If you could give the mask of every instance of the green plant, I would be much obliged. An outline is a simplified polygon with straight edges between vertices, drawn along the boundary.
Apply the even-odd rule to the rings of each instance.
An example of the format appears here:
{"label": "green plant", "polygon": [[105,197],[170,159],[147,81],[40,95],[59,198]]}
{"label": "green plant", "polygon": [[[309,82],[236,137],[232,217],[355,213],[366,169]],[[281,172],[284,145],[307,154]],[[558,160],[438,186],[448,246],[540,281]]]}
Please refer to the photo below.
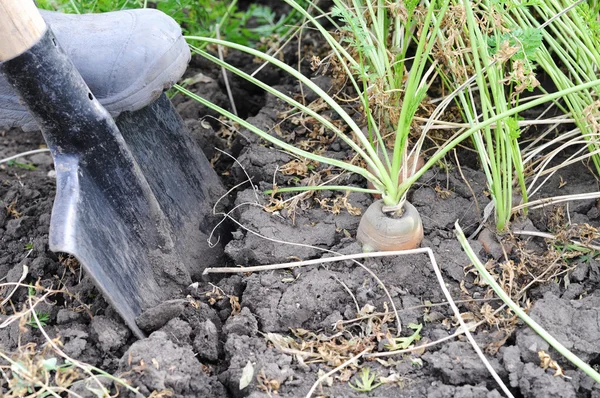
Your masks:
{"label": "green plant", "polygon": [[158,9],[171,16],[181,24],[185,35],[197,35],[215,37],[218,27],[220,37],[226,40],[245,45],[253,46],[260,43],[261,39],[279,35],[284,35],[297,20],[296,11],[278,16],[270,7],[252,3],[245,9],[238,8],[238,1],[190,0],[162,0],[155,2]]}
{"label": "green plant", "polygon": [[392,338],[389,344],[386,344],[385,349],[392,350],[405,349],[412,345],[415,342],[421,340],[420,332],[423,328],[422,324],[409,323],[407,328],[414,330],[413,334],[407,337],[402,337]]}
{"label": "green plant", "polygon": [[216,30],[218,26],[220,36],[227,40],[246,45],[257,45],[262,38],[277,35],[284,35],[297,20],[297,12],[277,16],[271,8],[262,5],[251,3],[246,10],[238,8],[238,1],[210,0],[38,0],[38,6],[43,9],[56,10],[67,13],[101,13],[126,9],[145,8],[151,5],[167,14],[177,21],[186,35],[198,35],[216,37]]}
{"label": "green plant", "polygon": [[88,13],[98,13],[114,11],[123,9],[144,7],[147,1],[141,0],[37,0],[36,2],[39,8],[51,10],[56,10],[67,13],[75,13],[79,14]]}
{"label": "green plant", "polygon": [[[397,176],[408,171],[406,166],[408,142],[414,116],[426,93],[429,83],[427,79],[433,69],[427,68],[427,54],[434,46],[429,31],[439,29],[439,23],[433,23],[434,12],[443,15],[449,3],[442,1],[439,8],[429,7],[423,19],[418,19],[414,6],[408,20],[403,23],[382,0],[378,1],[376,9],[369,1],[354,1],[350,8],[340,0],[336,1],[336,13],[342,16],[347,25],[342,30],[349,33],[344,41],[349,44],[349,51],[341,44],[312,16],[295,2],[286,1],[305,17],[309,19],[322,34],[342,63],[366,111],[364,116],[372,133],[365,134],[358,125],[337,102],[303,75],[278,60],[263,53],[225,41],[202,37],[188,37],[192,40],[225,46],[246,52],[264,59],[291,74],[315,92],[341,116],[357,139],[358,143],[354,142],[348,133],[337,127],[315,112],[284,94],[278,92],[230,65],[224,63],[202,50],[195,51],[205,57],[258,85],[321,122],[355,150],[373,171],[299,150],[280,140],[273,139],[266,133],[251,129],[264,138],[300,156],[319,162],[331,164],[361,174],[374,184],[375,190],[361,190],[381,194],[387,206],[396,206],[401,203],[405,192],[399,189]],[[391,160],[384,150],[381,160],[375,146],[385,147],[384,135],[391,132],[395,134],[393,155]],[[395,116],[386,118],[381,97],[384,93],[391,95]],[[406,70],[405,59],[411,46],[416,46],[414,57],[415,61]],[[380,92],[370,96],[367,90],[360,88],[380,84]],[[392,43],[388,44],[388,29],[397,28]],[[402,45],[401,51],[391,51],[390,45]],[[414,38],[418,24],[423,28],[419,37]],[[351,186],[342,189],[358,190]],[[362,28],[368,33],[360,34]]]}
{"label": "green plant", "polygon": [[26,393],[32,396],[44,397],[53,396],[60,396],[53,392],[52,389],[44,379],[49,380],[50,373],[56,375],[56,379],[60,379],[62,375],[72,373],[73,367],[71,363],[58,364],[58,359],[54,357],[46,358],[39,356],[34,361],[31,357],[31,353],[25,353],[18,359],[14,360],[8,359],[8,362],[11,364],[9,368],[11,372],[12,378],[8,380],[10,388],[7,397],[16,396],[11,393],[20,394]]}
{"label": "green plant", "polygon": [[531,318],[527,314],[519,305],[515,303],[496,281],[481,262],[478,257],[469,244],[457,220],[455,227],[457,237],[463,249],[474,266],[487,283],[502,300],[519,318],[536,332],[541,337],[546,341],[557,351],[573,364],[588,375],[598,383],[600,383],[600,374],[564,346],[551,335],[541,326]]}
{"label": "green plant", "polygon": [[[570,146],[585,144],[590,150],[588,156],[571,155],[564,165],[589,157],[600,156],[600,149],[595,147],[600,127],[597,120],[600,113],[594,84],[583,89],[569,92],[563,90],[595,80],[598,63],[598,23],[592,20],[588,7],[579,1],[559,0],[549,2],[535,1],[486,0],[479,2],[456,0],[453,4],[452,14],[454,18],[444,22],[436,59],[442,66],[439,71],[446,86],[451,90],[461,87],[456,100],[463,118],[472,126],[487,118],[505,114],[506,110],[526,103],[530,98],[522,98],[521,94],[536,89],[543,94],[549,94],[536,79],[535,70],[538,65],[553,79],[558,90],[565,93],[551,101],[561,110],[572,113],[562,118],[573,117],[582,132],[581,139],[570,133],[544,143],[546,132],[523,151],[520,147],[522,119],[517,112],[473,134],[473,141],[488,181],[488,186],[493,200],[497,229],[501,231],[506,228],[513,212],[513,185],[518,184],[520,199],[524,204],[539,188],[534,186],[541,176],[555,172],[561,165],[545,170],[551,160]],[[544,158],[540,156],[545,148],[561,145]],[[527,175],[533,175],[532,182],[526,187]],[[520,206],[526,213],[528,207]]]}
{"label": "green plant", "polygon": [[366,367],[361,369],[360,378],[355,379],[355,385],[350,382],[348,383],[351,388],[359,392],[371,392],[382,384],[381,382],[375,383],[376,375],[375,373],[371,373],[370,368]]}
{"label": "green plant", "polygon": [[[383,1],[367,2],[354,1],[355,16],[341,11],[342,0],[334,2],[341,7],[336,11],[349,26],[344,31],[352,44],[348,47],[341,44],[310,14],[291,0],[286,1],[316,27],[330,45],[356,92],[359,103],[364,111],[364,119],[372,133],[364,133],[358,124],[338,102],[298,71],[275,58],[260,51],[233,43],[206,37],[189,37],[194,41],[227,47],[245,52],[262,59],[290,74],[312,90],[343,119],[345,125],[342,129],[309,107],[221,60],[202,49],[194,48],[196,53],[256,85],[316,120],[350,146],[365,163],[366,167],[326,157],[303,150],[275,137],[182,87],[176,89],[234,121],[271,143],[298,156],[334,166],[363,176],[373,185],[372,189],[352,186],[332,185],[280,188],[279,192],[301,191],[326,189],[375,193],[383,195],[383,212],[395,212],[402,209],[407,191],[418,178],[464,139],[476,135],[476,140],[496,141],[479,147],[481,152],[485,151],[491,162],[487,172],[493,185],[498,185],[496,197],[504,198],[500,220],[507,220],[510,215],[513,168],[521,169],[518,142],[517,114],[536,106],[597,85],[600,80],[589,81],[512,106],[501,88],[491,86],[485,100],[486,114],[481,119],[472,114],[470,126],[443,144],[418,171],[415,164],[408,164],[409,152],[418,153],[425,138],[435,119],[440,116],[452,101],[464,94],[464,89],[476,80],[478,86],[498,85],[502,69],[494,70],[495,61],[488,56],[475,58],[476,67],[475,75],[468,78],[440,102],[421,131],[413,150],[409,151],[409,140],[417,108],[422,104],[436,70],[434,61],[428,61],[449,2],[441,1],[420,5],[418,29],[409,24],[410,18],[396,18]],[[386,89],[379,91],[390,95],[392,105],[387,114],[371,88],[377,83]],[[377,149],[385,146],[384,135],[393,133],[393,152],[390,158],[384,150],[380,154]],[[470,34],[471,42],[486,48],[489,41],[474,29]],[[386,36],[391,26],[396,27],[401,34]],[[387,48],[395,40],[403,46],[400,50]],[[410,56],[416,60],[409,64],[404,59],[411,50]],[[483,72],[491,69],[491,71],[484,81]],[[475,17],[471,14],[468,18],[473,25]],[[400,74],[403,78],[390,80],[390,76],[396,77]],[[463,46],[461,51],[468,51],[469,47]],[[474,103],[467,99],[465,105]],[[395,70],[402,63],[404,68]],[[392,89],[396,83],[400,88]],[[406,38],[411,44],[403,43]],[[495,43],[502,43],[501,37]]]}
{"label": "green plant", "polygon": [[32,171],[37,169],[36,166],[33,165],[29,163],[24,163],[18,162],[14,160],[11,160],[5,163],[11,167],[16,167],[28,170],[32,170]]}
{"label": "green plant", "polygon": [[[440,47],[447,48],[442,53],[449,66],[442,68],[444,81],[452,90],[459,86],[464,89],[458,93],[457,103],[463,117],[471,126],[498,115],[506,115],[495,123],[473,133],[472,139],[486,177],[494,205],[496,226],[499,231],[505,230],[512,215],[513,199],[513,181],[517,180],[522,199],[526,204],[528,196],[525,181],[523,160],[519,144],[521,132],[519,124],[520,118],[517,113],[509,116],[505,113],[515,104],[520,104],[520,94],[527,90],[531,91],[539,84],[533,74],[535,56],[541,44],[541,33],[539,29],[531,28],[507,31],[501,23],[501,17],[507,5],[505,1],[484,1],[476,3],[464,0],[454,2],[454,13],[465,21],[462,25],[451,22],[440,38]],[[473,84],[466,80],[471,69],[474,73],[470,80],[474,80]],[[469,47],[471,51],[462,51]]]}
{"label": "green plant", "polygon": [[25,244],[24,246],[25,250],[32,250],[34,248],[34,244],[30,242],[30,243]]}
{"label": "green plant", "polygon": [[37,329],[41,327],[47,326],[47,323],[50,319],[50,315],[49,313],[41,312],[36,312],[37,319],[38,320],[34,319],[29,320],[26,324],[31,327],[35,329]]}
{"label": "green plant", "polygon": [[[435,35],[429,35],[440,29],[440,23],[433,19],[434,14],[443,15],[448,7],[448,0],[440,1],[437,7],[417,8],[417,3],[411,4],[407,19],[397,13],[393,7],[381,0],[375,2],[360,0],[349,1],[335,0],[333,14],[342,20],[343,25],[339,26],[323,12],[321,16],[329,19],[343,36],[341,43],[321,25],[319,21],[293,0],[287,0],[289,4],[320,31],[345,71],[346,76],[358,94],[359,104],[364,110],[364,122],[368,128],[368,133],[364,132],[356,121],[330,96],[305,77],[284,63],[271,56],[237,44],[205,37],[188,37],[201,43],[225,46],[246,52],[265,60],[288,72],[318,94],[348,124],[348,129],[337,127],[321,115],[290,97],[267,86],[248,74],[223,62],[202,49],[192,47],[197,53],[256,84],[317,120],[331,130],[363,159],[367,167],[360,167],[348,162],[331,159],[301,150],[260,130],[184,89],[178,88],[184,93],[231,118],[265,139],[297,155],[314,161],[333,165],[362,175],[373,185],[374,189],[340,186],[284,188],[280,192],[313,189],[339,189],[379,194],[383,197],[384,211],[402,215],[407,189],[400,189],[399,180],[405,179],[416,168],[416,162],[409,162],[410,156],[408,149],[415,114],[425,98],[434,68],[428,64],[428,55],[434,45]],[[422,238],[421,218],[408,220],[407,227],[400,230],[399,234],[411,233],[417,237],[413,239],[388,239],[392,241],[401,241],[413,248]],[[386,149],[386,138],[392,135],[393,154],[389,156]],[[413,152],[413,159],[417,157],[419,149]],[[406,62],[409,56],[413,62]]]}
{"label": "green plant", "polygon": [[[527,7],[509,7],[505,13],[508,28],[513,30],[532,27],[539,29],[543,38],[543,43],[537,56],[537,63],[559,90],[573,86],[579,83],[595,79],[600,63],[600,24],[598,20],[598,3],[589,5],[586,1],[564,0],[550,0],[530,2]],[[589,150],[589,156],[593,161],[596,171],[600,176],[600,145],[597,140],[600,130],[597,120],[600,115],[600,105],[598,98],[600,85],[564,96],[560,103],[556,103],[557,107],[573,117]]]}

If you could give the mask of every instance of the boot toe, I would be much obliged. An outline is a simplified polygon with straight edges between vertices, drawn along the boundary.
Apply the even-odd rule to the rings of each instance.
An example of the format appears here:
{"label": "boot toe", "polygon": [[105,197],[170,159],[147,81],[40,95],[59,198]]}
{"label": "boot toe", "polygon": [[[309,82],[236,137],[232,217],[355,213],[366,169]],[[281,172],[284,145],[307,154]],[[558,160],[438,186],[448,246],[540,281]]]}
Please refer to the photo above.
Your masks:
{"label": "boot toe", "polygon": [[[134,111],[142,108],[154,101],[164,90],[172,86],[184,73],[191,56],[190,51],[179,26],[172,18],[157,10],[151,9],[138,9],[98,14],[72,15],[40,10],[42,16],[54,32],[58,42],[69,56],[94,95],[113,117],[125,111]],[[21,127],[29,130],[37,128],[35,122],[4,78],[0,77],[0,128]]]}
{"label": "boot toe", "polygon": [[112,66],[110,79],[111,83],[107,88],[105,105],[110,112],[117,111],[130,111],[140,109],[157,98],[164,90],[169,88],[181,78],[185,71],[191,57],[189,47],[182,35],[180,26],[172,19],[163,13],[153,9],[129,11],[133,21],[131,33],[118,58]]}
{"label": "boot toe", "polygon": [[[158,97],[162,91],[176,82],[184,73],[190,58],[190,51],[179,26],[173,19],[158,10],[150,9],[137,9],[100,14],[70,15],[51,13],[53,18],[47,19],[61,44],[70,56],[93,93],[108,111],[113,115],[142,108]],[[76,38],[67,32],[72,31],[74,25],[82,29]]]}

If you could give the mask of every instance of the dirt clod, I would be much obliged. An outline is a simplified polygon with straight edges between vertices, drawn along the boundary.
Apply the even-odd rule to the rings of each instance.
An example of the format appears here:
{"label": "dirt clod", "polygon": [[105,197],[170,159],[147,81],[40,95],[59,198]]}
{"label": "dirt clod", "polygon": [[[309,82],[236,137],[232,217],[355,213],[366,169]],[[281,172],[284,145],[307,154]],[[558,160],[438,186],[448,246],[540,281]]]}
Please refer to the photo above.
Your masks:
{"label": "dirt clod", "polygon": [[158,305],[143,312],[136,320],[137,325],[145,332],[149,332],[157,330],[166,324],[170,320],[182,314],[185,306],[186,300],[179,299],[175,300],[169,300]]}
{"label": "dirt clod", "polygon": [[99,343],[102,350],[106,352],[110,352],[115,351],[124,345],[131,334],[129,328],[120,322],[105,316],[97,316],[92,319],[91,325],[92,335]]}
{"label": "dirt clod", "polygon": [[229,318],[225,324],[223,330],[228,335],[232,334],[252,336],[255,336],[258,331],[258,323],[254,315],[250,311],[247,307],[244,307],[239,314],[236,315]]}
{"label": "dirt clod", "polygon": [[212,376],[208,376],[204,371],[202,365],[196,358],[191,349],[178,346],[169,339],[166,333],[157,330],[149,338],[135,342],[122,357],[119,363],[119,371],[128,373],[128,377],[140,390],[144,396],[148,396],[154,391],[159,392],[169,388],[178,397],[192,398],[203,396],[221,397],[226,395],[222,385]]}
{"label": "dirt clod", "polygon": [[196,335],[193,342],[194,350],[198,353],[198,357],[202,360],[211,361],[217,361],[219,358],[219,334],[216,326],[209,318],[207,320],[201,323],[195,330]]}
{"label": "dirt clod", "polygon": [[[454,385],[460,385],[465,383],[472,384],[476,384],[489,373],[468,342],[451,342],[446,346],[442,347],[440,351],[435,353],[427,353],[423,356],[423,360],[431,365],[435,371],[440,373],[444,382]],[[506,371],[494,357],[489,361],[493,367],[501,376],[506,375]]]}

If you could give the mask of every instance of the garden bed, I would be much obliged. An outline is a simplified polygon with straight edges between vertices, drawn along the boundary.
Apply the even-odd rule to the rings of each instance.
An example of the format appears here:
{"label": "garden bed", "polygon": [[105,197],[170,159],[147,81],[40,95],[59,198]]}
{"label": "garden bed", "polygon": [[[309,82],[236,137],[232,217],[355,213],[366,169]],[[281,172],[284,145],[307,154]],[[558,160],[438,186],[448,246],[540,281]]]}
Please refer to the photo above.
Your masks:
{"label": "garden bed", "polygon": [[[40,297],[49,289],[60,290],[36,305],[36,314],[44,318],[42,330],[27,315],[0,330],[0,351],[25,364],[60,356],[48,346],[47,334],[69,357],[90,364],[124,380],[144,396],[215,397],[307,396],[356,397],[501,397],[499,387],[463,335],[452,337],[458,327],[426,255],[418,254],[361,260],[364,268],[350,261],[279,270],[216,276],[189,286],[181,297],[144,313],[138,324],[150,337],[137,341],[114,310],[104,300],[74,259],[48,251],[48,230],[55,187],[52,158],[43,152],[0,167],[0,283],[20,282],[38,287],[37,293],[23,287],[16,290],[0,314],[0,324],[15,313],[27,309],[29,297]],[[193,134],[198,138],[228,188],[252,178],[231,193],[232,211],[231,236],[222,236],[229,266],[282,263],[331,256],[328,250],[347,255],[362,252],[355,238],[360,214],[373,200],[365,193],[336,194],[326,191],[301,198],[293,207],[283,207],[262,192],[273,187],[274,178],[279,186],[318,174],[337,173],[322,165],[293,169],[283,175],[279,170],[295,158],[265,145],[248,132],[224,130],[199,104],[178,95],[173,101]],[[509,312],[492,313],[502,304],[479,279],[455,236],[454,224],[457,219],[467,235],[473,234],[482,222],[483,210],[489,202],[485,176],[466,150],[458,151],[461,168],[449,156],[445,171],[437,167],[428,171],[408,194],[423,219],[425,238],[421,246],[432,249],[447,286],[468,324],[483,322],[472,334],[495,370],[517,397],[584,397],[600,394],[592,379],[574,368]],[[526,292],[529,314],[566,346],[591,365],[600,363],[600,329],[599,318],[600,261],[572,250],[573,259],[551,257],[560,244],[529,236],[504,236],[501,246],[486,228],[471,245],[512,294],[539,278]],[[255,124],[298,144],[310,134],[301,124],[284,121],[286,107],[274,98],[234,80],[234,98],[246,98],[240,113]],[[600,210],[594,199],[531,211],[528,218],[513,223],[512,230],[541,231],[564,224],[600,226]],[[546,197],[598,190],[596,179],[581,162],[557,172],[538,196]],[[187,75],[196,78],[191,90],[224,106],[227,102],[219,72],[195,58]],[[44,144],[41,133],[26,133],[13,128],[0,139],[0,159]],[[343,144],[333,139],[319,143],[331,158],[348,159],[352,156]],[[367,392],[356,391],[357,381],[366,367],[383,384]],[[299,89],[268,68],[259,78],[299,95]],[[413,352],[386,356],[381,353],[392,352],[397,326],[389,296],[394,302],[402,329],[394,349],[417,347]],[[94,380],[88,379],[88,389],[80,382],[69,388],[81,396],[93,396]],[[4,371],[0,391],[8,392],[8,377],[14,383],[15,372]],[[114,392],[114,380],[99,375],[99,380]],[[215,146],[231,153],[239,164],[213,150]],[[240,382],[251,367],[249,385],[240,391]],[[363,184],[358,177],[347,175],[339,177],[349,183]],[[328,91],[331,82],[321,77],[316,80]],[[252,69],[252,59],[233,60]],[[0,294],[1,300],[13,290],[9,285]],[[134,396],[120,385],[120,396]],[[323,382],[311,390],[321,376]],[[87,377],[80,369],[78,379]],[[339,371],[324,375],[339,366]]]}

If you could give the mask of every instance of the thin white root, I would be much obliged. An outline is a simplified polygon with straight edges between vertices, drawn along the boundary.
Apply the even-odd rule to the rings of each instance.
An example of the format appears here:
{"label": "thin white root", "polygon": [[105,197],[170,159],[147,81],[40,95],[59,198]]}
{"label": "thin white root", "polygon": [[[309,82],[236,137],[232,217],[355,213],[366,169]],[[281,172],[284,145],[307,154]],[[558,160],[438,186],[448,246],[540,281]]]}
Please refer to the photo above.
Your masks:
{"label": "thin white root", "polygon": [[[549,239],[557,239],[557,237],[551,234],[542,232],[534,231],[516,230],[511,233],[518,235],[532,236],[539,237]],[[572,244],[587,248],[596,251],[600,251],[600,246],[595,245],[586,243],[572,239],[570,241]]]}
{"label": "thin white root", "polygon": [[14,160],[23,157],[46,152],[50,152],[50,150],[46,148],[42,149],[40,149],[23,152],[3,159],[0,159],[0,164],[6,163],[12,160]]}
{"label": "thin white root", "polygon": [[[248,228],[239,222],[234,218],[230,216],[232,209],[229,213],[219,213],[228,218],[240,227],[246,231],[266,240],[273,242],[301,247],[306,247],[333,254],[337,256],[336,258],[344,257],[340,253],[330,250],[311,245],[299,243],[289,242],[267,237],[259,233]],[[401,323],[396,306],[387,288],[375,273],[363,264],[354,259],[349,259],[365,270],[372,278],[376,280],[379,285],[385,293],[389,300],[396,319],[397,329],[397,334],[401,334]],[[246,271],[240,271],[240,268],[222,267],[224,268],[208,268],[203,271],[203,275],[210,273],[219,273],[219,270],[227,269],[232,273],[249,272],[250,268],[256,268],[254,267],[247,267],[243,269]],[[281,266],[276,269],[291,268],[289,267]],[[250,203],[245,203],[248,204],[260,206],[261,205]],[[240,203],[236,208],[242,205]]]}
{"label": "thin white root", "polygon": [[458,308],[454,302],[445,284],[443,277],[435,259],[433,252],[430,248],[426,248],[434,271],[438,280],[440,286],[457,319],[461,326],[461,330],[464,330],[464,332],[477,354],[487,369],[503,391],[507,397],[514,398],[512,394],[497,373],[493,368],[477,344],[462,317]]}
{"label": "thin white root", "polygon": [[556,204],[561,203],[577,200],[585,200],[596,199],[600,198],[600,192],[592,192],[588,193],[578,194],[558,196],[547,198],[540,199],[535,201],[530,201],[530,202],[513,207],[512,211],[515,212],[525,208],[535,209]]}

